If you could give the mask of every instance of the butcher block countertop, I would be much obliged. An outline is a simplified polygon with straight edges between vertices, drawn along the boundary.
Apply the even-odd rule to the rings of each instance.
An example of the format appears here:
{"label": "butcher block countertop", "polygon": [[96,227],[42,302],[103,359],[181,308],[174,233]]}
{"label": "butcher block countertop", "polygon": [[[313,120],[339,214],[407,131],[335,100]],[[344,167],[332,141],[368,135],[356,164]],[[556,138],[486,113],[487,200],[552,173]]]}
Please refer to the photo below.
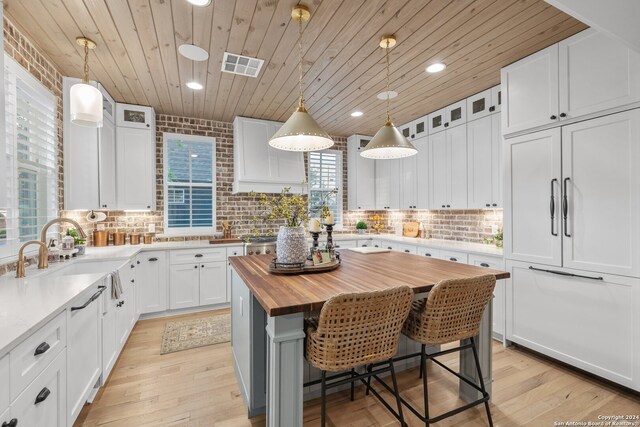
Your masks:
{"label": "butcher block countertop", "polygon": [[409,285],[416,293],[429,291],[435,284],[444,279],[466,278],[488,274],[494,274],[498,280],[511,277],[507,272],[404,253],[394,252],[371,254],[363,254],[345,250],[341,252],[342,265],[336,270],[322,273],[299,275],[278,275],[269,273],[269,264],[274,256],[268,255],[229,257],[231,265],[268,314],[274,316],[313,311],[321,308],[325,301],[337,294],[380,290],[401,285]]}

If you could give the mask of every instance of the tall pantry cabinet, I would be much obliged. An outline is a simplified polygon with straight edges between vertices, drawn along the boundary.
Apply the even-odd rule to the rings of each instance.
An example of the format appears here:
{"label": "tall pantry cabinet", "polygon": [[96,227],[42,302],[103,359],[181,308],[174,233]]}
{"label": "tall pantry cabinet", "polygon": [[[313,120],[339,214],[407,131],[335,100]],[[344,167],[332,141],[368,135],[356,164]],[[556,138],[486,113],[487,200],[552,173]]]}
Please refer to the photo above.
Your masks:
{"label": "tall pantry cabinet", "polygon": [[[640,112],[634,87],[640,82],[640,74],[627,74],[640,57],[623,46],[617,46],[591,29],[503,69],[503,87],[507,92],[503,114],[503,132],[519,130],[514,137],[507,136],[504,143],[504,238],[506,266],[511,275],[506,287],[506,338],[510,340],[635,390],[640,390],[640,234]],[[531,73],[554,48],[560,54],[559,103],[563,117],[559,113],[554,127],[540,128],[541,123],[516,123],[517,112],[531,107],[539,101],[517,97],[526,79],[519,83],[512,76]],[[607,61],[620,65],[615,83],[606,75],[598,72],[599,63]],[[576,70],[587,56],[595,68],[581,73]]]}

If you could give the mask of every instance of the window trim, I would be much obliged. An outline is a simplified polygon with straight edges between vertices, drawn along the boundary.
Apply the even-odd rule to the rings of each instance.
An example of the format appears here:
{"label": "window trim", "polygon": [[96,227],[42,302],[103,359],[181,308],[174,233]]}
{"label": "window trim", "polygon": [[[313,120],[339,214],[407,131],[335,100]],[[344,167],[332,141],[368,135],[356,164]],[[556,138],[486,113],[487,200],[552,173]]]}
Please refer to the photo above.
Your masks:
{"label": "window trim", "polygon": [[[163,211],[163,233],[158,235],[160,237],[166,236],[170,237],[185,236],[190,236],[213,235],[217,229],[217,193],[216,141],[216,137],[163,132],[163,202],[164,206]],[[167,142],[172,139],[179,139],[209,143],[212,145],[212,171],[213,173],[211,186],[212,190],[212,226],[210,227],[169,228],[168,223],[168,192],[169,184],[167,176],[168,172],[168,157]],[[188,184],[197,187],[208,187],[208,185],[198,184]]]}
{"label": "window trim", "polygon": [[[338,189],[337,202],[337,209],[340,213],[339,220],[334,226],[334,231],[342,231],[344,226],[344,212],[343,205],[344,189],[343,176],[344,172],[343,155],[343,151],[338,149],[324,149],[326,150],[321,150],[309,152],[307,159],[307,176],[308,178],[311,166],[310,156],[312,152],[332,154],[336,155],[337,159],[336,170],[337,168],[336,187]],[[310,182],[307,186],[307,194],[310,195],[312,191],[318,191],[311,189]]]}

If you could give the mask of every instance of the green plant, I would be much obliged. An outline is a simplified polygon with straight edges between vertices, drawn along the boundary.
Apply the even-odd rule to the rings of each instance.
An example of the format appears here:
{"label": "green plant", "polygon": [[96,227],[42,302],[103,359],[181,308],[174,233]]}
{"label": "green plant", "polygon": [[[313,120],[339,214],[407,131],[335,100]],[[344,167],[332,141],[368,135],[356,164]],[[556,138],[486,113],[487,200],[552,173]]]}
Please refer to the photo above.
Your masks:
{"label": "green plant", "polygon": [[81,238],[79,235],[78,231],[74,228],[71,228],[67,231],[69,231],[69,235],[73,237],[74,239],[74,244],[77,245],[82,245],[86,244],[86,239]]}
{"label": "green plant", "polygon": [[503,247],[503,229],[499,228],[496,234],[495,234],[490,238],[485,238],[484,241],[487,244],[493,244],[497,247]]}
{"label": "green plant", "polygon": [[363,221],[358,221],[356,225],[356,229],[361,230],[366,230],[368,228],[367,224]]}

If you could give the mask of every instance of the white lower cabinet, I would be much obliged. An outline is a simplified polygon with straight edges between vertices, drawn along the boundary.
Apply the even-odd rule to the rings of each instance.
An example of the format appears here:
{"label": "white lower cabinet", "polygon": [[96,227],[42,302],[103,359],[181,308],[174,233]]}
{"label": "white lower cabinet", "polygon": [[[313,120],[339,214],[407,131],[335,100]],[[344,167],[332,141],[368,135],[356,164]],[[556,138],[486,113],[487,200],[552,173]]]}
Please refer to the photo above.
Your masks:
{"label": "white lower cabinet", "polygon": [[441,256],[440,251],[436,249],[421,246],[417,246],[417,254],[423,256],[436,258],[440,258]]}
{"label": "white lower cabinet", "polygon": [[227,261],[219,261],[202,264],[199,267],[199,305],[201,306],[225,303],[227,300],[227,285],[226,281],[227,273]]}
{"label": "white lower cabinet", "polygon": [[511,273],[506,290],[507,323],[506,328],[507,339],[554,358],[630,388],[640,391],[640,336],[637,328],[640,323],[640,279],[631,278],[515,261],[507,261],[507,271]]}
{"label": "white lower cabinet", "polygon": [[[505,294],[505,280],[497,280],[496,283],[493,294],[493,333],[494,337],[504,341],[505,335],[505,307],[506,303]],[[495,257],[480,256],[473,254],[469,254],[469,265],[470,265],[504,271],[505,267],[505,263],[503,258]]]}
{"label": "white lower cabinet", "polygon": [[193,307],[199,305],[199,285],[200,287],[198,264],[186,264],[182,265],[170,265],[170,298],[169,309],[175,309]]}
{"label": "white lower cabinet", "polygon": [[116,311],[120,308],[117,305],[119,302],[111,298],[111,283],[103,295],[103,310],[101,323],[102,325],[102,384],[106,382],[117,359],[119,352],[117,333]]}
{"label": "white lower cabinet", "polygon": [[136,275],[136,286],[138,301],[138,311],[142,314],[163,311],[167,309],[167,295],[168,291],[167,284],[167,256],[166,251],[154,251],[152,252],[144,252],[138,255],[136,263],[137,268]]}
{"label": "white lower cabinet", "polygon": [[0,415],[0,423],[9,422],[8,416],[9,416],[8,408],[11,401],[10,388],[10,372],[9,355],[7,354],[0,358]]}
{"label": "white lower cabinet", "polygon": [[67,311],[67,356],[68,372],[72,373],[67,379],[67,401],[68,405],[67,418],[70,425],[74,422],[99,379],[102,372],[101,335],[101,311],[100,302],[97,298],[101,292],[97,286],[93,286],[73,301],[71,307]]}
{"label": "white lower cabinet", "polygon": [[354,248],[358,247],[358,241],[356,240],[341,240],[337,241],[334,241],[334,245],[336,249]]}
{"label": "white lower cabinet", "polygon": [[126,342],[137,319],[136,312],[136,304],[134,282],[135,284],[135,262],[131,260],[119,269],[119,273],[123,291],[120,299],[116,304],[115,314],[116,324],[116,344],[119,352]]}
{"label": "white lower cabinet", "polygon": [[22,393],[11,405],[11,417],[17,419],[17,426],[58,427],[64,427],[68,425],[67,416],[66,393],[67,369],[66,350],[63,350],[53,361]]}
{"label": "white lower cabinet", "polygon": [[448,261],[466,264],[468,263],[468,255],[469,254],[455,251],[444,250],[440,250],[440,259],[446,260]]}
{"label": "white lower cabinet", "polygon": [[11,416],[10,408],[7,408],[6,410],[1,413],[0,414],[0,422],[2,426],[7,427],[16,427],[18,426],[17,421],[17,419],[12,419]]}

